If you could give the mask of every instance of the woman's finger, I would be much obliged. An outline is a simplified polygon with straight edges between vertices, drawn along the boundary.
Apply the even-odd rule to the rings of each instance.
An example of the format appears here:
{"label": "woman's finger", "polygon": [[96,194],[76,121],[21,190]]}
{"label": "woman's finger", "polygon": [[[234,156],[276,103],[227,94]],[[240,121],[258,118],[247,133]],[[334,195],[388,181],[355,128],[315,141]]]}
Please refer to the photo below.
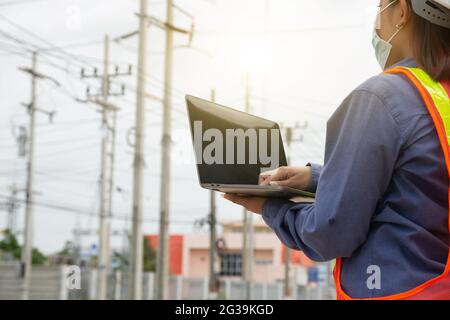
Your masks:
{"label": "woman's finger", "polygon": [[288,167],[280,167],[275,171],[273,175],[271,175],[270,179],[271,183],[273,181],[277,181],[277,182],[289,179],[290,177],[289,171],[290,171]]}
{"label": "woman's finger", "polygon": [[272,170],[264,172],[259,175],[259,182],[257,182],[261,185],[268,185],[270,181],[272,176],[275,174],[277,169],[273,170]]}
{"label": "woman's finger", "polygon": [[245,197],[241,197],[234,194],[231,194],[227,193],[222,196],[226,199],[236,204],[240,205],[245,206],[246,200],[246,198]]}
{"label": "woman's finger", "polygon": [[292,182],[291,183],[291,179],[281,180],[270,179],[272,180],[269,183],[269,185],[276,186],[291,186]]}
{"label": "woman's finger", "polygon": [[271,178],[271,176],[269,175],[260,175],[259,178],[258,184],[261,185],[269,185]]}
{"label": "woman's finger", "polygon": [[267,199],[266,198],[258,197],[250,197],[240,196],[233,194],[222,194],[225,199],[230,201],[245,208],[249,211],[259,214],[263,211],[262,210],[264,204]]}

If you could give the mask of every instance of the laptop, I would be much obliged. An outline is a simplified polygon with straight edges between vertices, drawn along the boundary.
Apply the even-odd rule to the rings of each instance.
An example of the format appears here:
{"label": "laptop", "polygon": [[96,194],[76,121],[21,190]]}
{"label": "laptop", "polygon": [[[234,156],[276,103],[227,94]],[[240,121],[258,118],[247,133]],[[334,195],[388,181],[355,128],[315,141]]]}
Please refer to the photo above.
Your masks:
{"label": "laptop", "polygon": [[286,157],[279,125],[272,121],[230,108],[196,97],[187,95],[186,100],[197,169],[200,186],[206,189],[246,196],[258,196],[289,199],[296,197],[306,197],[313,198],[314,194],[309,192],[287,187],[269,185],[265,186],[258,185],[260,173],[287,165]]}

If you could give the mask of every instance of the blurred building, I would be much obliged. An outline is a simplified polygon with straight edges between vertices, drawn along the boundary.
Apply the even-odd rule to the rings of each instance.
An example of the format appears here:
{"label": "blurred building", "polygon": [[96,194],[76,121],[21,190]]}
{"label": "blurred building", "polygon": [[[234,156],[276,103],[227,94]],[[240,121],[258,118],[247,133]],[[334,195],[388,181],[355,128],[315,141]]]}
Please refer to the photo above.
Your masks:
{"label": "blurred building", "polygon": [[[176,234],[170,236],[169,253],[169,262],[170,274],[193,278],[203,278],[209,274],[209,255],[210,245],[208,232],[201,232],[192,234]],[[270,228],[262,221],[254,222],[254,232],[253,281],[271,283],[275,281],[281,281],[284,277],[285,248]],[[229,278],[240,278],[242,274],[242,249],[243,237],[242,232],[243,228],[242,221],[229,221],[222,224],[222,233],[218,235],[218,256],[216,269],[222,279]],[[307,278],[308,269],[315,267],[315,263],[305,256],[303,252],[290,250],[290,259],[293,272],[298,277]],[[158,245],[158,235],[145,235],[149,240],[149,245],[157,251]]]}

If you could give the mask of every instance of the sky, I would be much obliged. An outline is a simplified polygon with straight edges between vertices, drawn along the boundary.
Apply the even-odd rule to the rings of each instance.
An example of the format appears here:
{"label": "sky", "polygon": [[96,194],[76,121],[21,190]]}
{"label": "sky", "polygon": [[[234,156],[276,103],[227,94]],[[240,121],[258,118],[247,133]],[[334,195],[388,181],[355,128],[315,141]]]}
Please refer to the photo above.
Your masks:
{"label": "sky", "polygon": [[[173,73],[172,162],[170,233],[208,232],[194,226],[193,221],[206,217],[209,212],[209,192],[201,189],[197,179],[184,102],[185,93],[207,98],[215,88],[217,103],[243,110],[245,102],[245,75],[249,73],[251,112],[287,125],[308,124],[299,134],[303,135],[303,141],[294,143],[289,151],[292,165],[303,165],[308,162],[323,163],[327,119],[351,91],[364,81],[380,72],[370,43],[378,0],[314,0],[177,0],[174,20],[177,27],[189,29],[194,20],[194,35],[190,44],[187,35],[176,34]],[[18,156],[15,134],[19,126],[28,126],[28,114],[22,104],[30,101],[30,76],[17,68],[31,66],[30,49],[43,49],[38,56],[38,71],[61,82],[60,88],[50,81],[39,80],[37,91],[37,108],[56,112],[52,124],[44,113],[37,114],[35,166],[35,202],[42,204],[34,206],[34,245],[47,254],[61,249],[66,241],[73,240],[74,227],[93,231],[94,235],[82,237],[82,245],[87,247],[98,242],[94,232],[98,226],[100,143],[102,135],[101,115],[95,105],[78,103],[74,98],[85,99],[87,86],[93,93],[101,89],[99,79],[80,79],[81,68],[89,75],[96,68],[102,71],[103,39],[106,34],[113,40],[138,28],[139,0],[39,0],[21,1],[0,0],[0,197],[0,204],[4,202],[13,185],[23,190],[26,180],[26,160]],[[134,124],[137,52],[137,36],[119,42],[111,41],[110,49],[111,71],[117,66],[125,72],[129,64],[133,65],[133,75],[113,78],[113,91],[126,84],[125,96],[109,98],[118,106],[115,187],[113,207],[113,230],[130,230],[132,199],[132,175],[133,149],[127,142]],[[158,100],[146,99],[146,124],[144,196],[144,234],[158,233],[159,206],[162,106]],[[151,25],[148,32],[146,92],[157,97],[163,97],[165,33]],[[242,210],[218,197],[218,219],[222,221],[242,218]],[[164,21],[166,8],[165,1],[149,0],[149,14]],[[117,250],[126,244],[123,236],[114,235],[112,244]],[[24,205],[17,212],[17,229],[23,230]],[[0,229],[7,227],[7,211],[0,211]],[[195,20],[182,12],[187,11]]]}

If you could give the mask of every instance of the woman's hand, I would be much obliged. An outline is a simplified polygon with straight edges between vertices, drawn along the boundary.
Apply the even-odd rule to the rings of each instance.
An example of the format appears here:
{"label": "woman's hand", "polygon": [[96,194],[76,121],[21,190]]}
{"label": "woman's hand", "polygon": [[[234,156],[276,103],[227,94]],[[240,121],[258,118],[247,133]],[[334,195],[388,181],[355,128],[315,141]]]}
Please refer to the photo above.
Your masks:
{"label": "woman's hand", "polygon": [[311,177],[311,167],[307,166],[308,167],[281,167],[277,169],[260,174],[259,181],[259,185],[270,185],[290,187],[295,189],[304,190],[308,185],[310,181]]}
{"label": "woman's hand", "polygon": [[[291,187],[296,189],[303,190],[308,186],[311,178],[311,167],[280,167],[280,168],[260,174],[259,181],[259,185],[271,185]],[[261,214],[264,205],[268,198],[260,197],[250,197],[240,196],[233,194],[224,194],[223,197],[228,200],[244,207],[249,211],[259,214]]]}
{"label": "woman's hand", "polygon": [[228,200],[234,203],[242,206],[248,210],[254,213],[261,214],[265,202],[266,202],[267,198],[259,197],[248,197],[240,196],[233,194],[224,194],[223,197]]}

